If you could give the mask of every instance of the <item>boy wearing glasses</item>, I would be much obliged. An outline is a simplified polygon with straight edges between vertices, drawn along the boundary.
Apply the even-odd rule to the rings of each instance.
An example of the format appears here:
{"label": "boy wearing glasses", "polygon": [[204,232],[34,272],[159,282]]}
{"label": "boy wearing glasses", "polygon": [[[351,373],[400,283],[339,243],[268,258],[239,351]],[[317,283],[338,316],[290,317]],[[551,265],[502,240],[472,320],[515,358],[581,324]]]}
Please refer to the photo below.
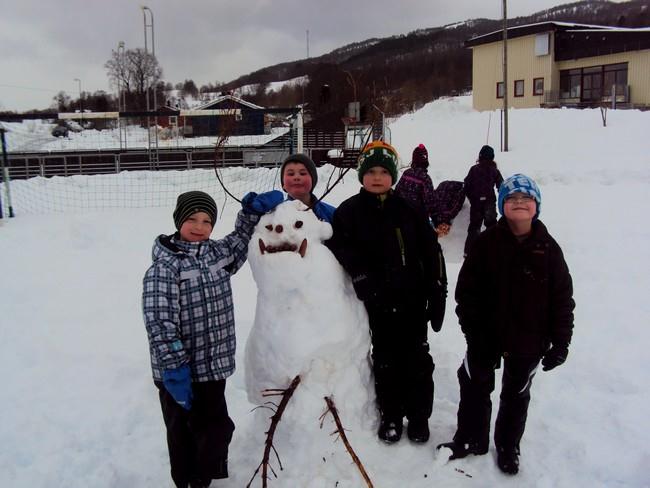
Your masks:
{"label": "boy wearing glasses", "polygon": [[495,226],[488,229],[477,238],[460,270],[455,295],[459,322],[467,343],[466,357],[458,370],[460,389],[457,430],[452,441],[438,446],[452,449],[451,459],[462,458],[469,454],[480,455],[488,452],[491,411],[490,396],[495,386],[495,369],[500,367],[502,357],[504,365],[499,408],[495,425],[494,440],[497,450],[497,464],[502,472],[513,475],[519,471],[520,441],[524,433],[532,381],[540,362],[545,372],[565,363],[572,334],[574,302],[571,277],[560,247],[539,219],[541,196],[539,188],[531,178],[517,173],[505,181],[499,189],[498,207],[502,217]]}

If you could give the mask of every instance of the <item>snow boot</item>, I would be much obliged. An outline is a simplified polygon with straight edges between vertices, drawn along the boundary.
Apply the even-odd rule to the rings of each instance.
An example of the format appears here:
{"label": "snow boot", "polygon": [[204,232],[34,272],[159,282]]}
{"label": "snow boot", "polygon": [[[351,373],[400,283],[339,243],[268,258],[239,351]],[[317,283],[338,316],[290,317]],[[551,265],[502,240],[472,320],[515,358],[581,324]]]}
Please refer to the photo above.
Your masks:
{"label": "snow boot", "polygon": [[379,439],[386,443],[391,444],[398,442],[401,438],[403,430],[403,426],[402,421],[398,421],[387,419],[382,419],[379,426],[378,435]]}
{"label": "snow boot", "polygon": [[211,484],[211,480],[195,480],[190,482],[189,486],[191,487],[189,488],[209,488],[210,484]]}
{"label": "snow boot", "polygon": [[408,420],[407,431],[407,435],[410,440],[415,443],[425,443],[429,440],[430,432],[427,418],[414,418]]}
{"label": "snow boot", "polygon": [[518,473],[519,469],[519,450],[515,448],[510,448],[498,447],[497,450],[497,462],[499,469],[503,472],[507,474],[514,475]]}
{"label": "snow boot", "polygon": [[488,446],[472,441],[465,443],[452,440],[451,442],[443,443],[438,445],[436,449],[447,448],[451,449],[452,453],[449,457],[449,460],[451,460],[463,458],[471,454],[476,455],[485,455],[488,451]]}

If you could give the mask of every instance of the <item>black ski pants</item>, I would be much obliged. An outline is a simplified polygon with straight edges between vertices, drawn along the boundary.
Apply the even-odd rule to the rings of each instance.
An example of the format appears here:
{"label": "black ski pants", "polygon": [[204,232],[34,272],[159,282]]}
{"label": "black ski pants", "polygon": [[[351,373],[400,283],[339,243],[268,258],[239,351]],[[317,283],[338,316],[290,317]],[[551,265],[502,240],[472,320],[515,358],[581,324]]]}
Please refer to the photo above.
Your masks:
{"label": "black ski pants", "polygon": [[198,481],[208,482],[212,479],[219,479],[228,477],[227,465],[228,449],[235,427],[229,416],[224,393],[226,380],[198,382],[192,383],[193,397],[192,408],[188,411],[181,407],[166,390],[162,382],[154,382],[158,388],[161,407],[167,431],[167,440],[171,469],[171,477],[178,488],[185,488],[190,483]]}
{"label": "black ski pants", "polygon": [[464,254],[467,255],[470,250],[472,245],[481,232],[482,227],[484,223],[486,229],[496,224],[497,220],[496,203],[492,200],[483,200],[471,204],[470,209],[470,221],[468,226],[467,235],[464,247]]}
{"label": "black ski pants", "polygon": [[377,405],[382,417],[399,422],[405,416],[409,419],[419,418],[428,419],[432,412],[434,388],[433,373],[435,367],[429,351],[429,345],[427,341],[427,325],[424,308],[404,304],[397,306],[383,304],[374,306],[366,304],[369,316],[372,342],[372,357]]}
{"label": "black ski pants", "polygon": [[[498,366],[498,360],[490,361],[468,352],[458,371],[458,376],[460,387],[460,400],[458,412],[458,425],[454,440],[459,443],[475,444],[486,451],[489,445],[489,437],[491,413],[492,406],[490,396],[495,387],[495,370]],[[496,447],[519,450],[520,441],[524,433],[530,399],[530,388],[540,360],[535,358],[518,358],[506,357],[503,361],[503,372],[499,408],[495,426],[494,439]]]}

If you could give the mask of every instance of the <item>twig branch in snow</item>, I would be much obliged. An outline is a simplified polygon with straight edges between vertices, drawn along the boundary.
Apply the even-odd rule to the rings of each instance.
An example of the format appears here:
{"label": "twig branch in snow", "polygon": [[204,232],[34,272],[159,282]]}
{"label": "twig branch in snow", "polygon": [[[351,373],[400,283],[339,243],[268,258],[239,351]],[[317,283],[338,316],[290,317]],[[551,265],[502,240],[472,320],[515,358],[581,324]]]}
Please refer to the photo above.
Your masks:
{"label": "twig branch in snow", "polygon": [[328,408],[321,418],[322,419],[329,412],[331,412],[335,422],[337,429],[336,431],[343,442],[354,463],[355,463],[359,470],[368,487],[373,488],[373,485],[359,458],[358,457],[351,446],[345,434],[344,429],[340,420],[337,409],[332,398],[330,397],[323,397],[326,403]]}
{"label": "twig branch in snow", "polygon": [[283,396],[271,419],[271,425],[267,433],[262,461],[255,471],[246,488],[250,487],[258,472],[262,469],[261,475],[263,488],[267,488],[268,474],[269,468],[275,478],[277,475],[269,463],[271,450],[273,450],[281,470],[283,469],[281,461],[276,449],[273,445],[273,440],[276,428],[280,421],[284,411],[289,401],[300,382],[300,376],[298,375],[292,381],[288,388],[283,390],[279,389],[269,389],[262,392],[262,396]]}

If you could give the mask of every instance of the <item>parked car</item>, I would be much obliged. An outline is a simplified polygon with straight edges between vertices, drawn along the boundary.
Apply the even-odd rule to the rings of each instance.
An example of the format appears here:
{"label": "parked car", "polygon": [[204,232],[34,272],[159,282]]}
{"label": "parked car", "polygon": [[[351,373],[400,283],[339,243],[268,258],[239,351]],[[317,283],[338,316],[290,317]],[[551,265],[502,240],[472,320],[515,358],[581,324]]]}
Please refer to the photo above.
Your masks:
{"label": "parked car", "polygon": [[68,127],[64,125],[57,125],[51,130],[51,135],[55,137],[68,137],[69,131],[70,131]]}

